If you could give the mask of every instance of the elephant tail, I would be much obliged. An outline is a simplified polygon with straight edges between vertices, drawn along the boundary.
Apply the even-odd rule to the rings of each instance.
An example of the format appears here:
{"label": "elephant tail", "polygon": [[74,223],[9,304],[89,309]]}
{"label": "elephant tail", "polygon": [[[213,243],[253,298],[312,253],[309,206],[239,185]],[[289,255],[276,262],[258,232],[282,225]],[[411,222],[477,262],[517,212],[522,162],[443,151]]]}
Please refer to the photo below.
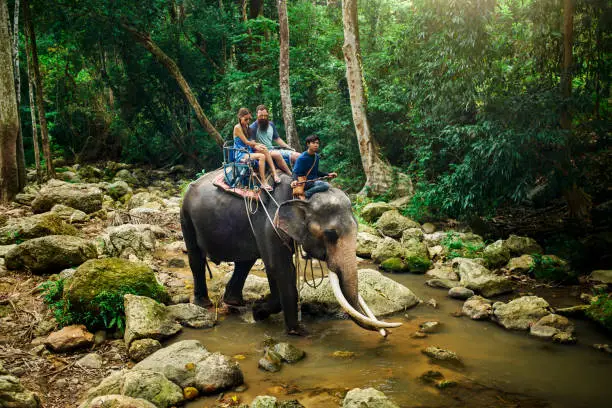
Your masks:
{"label": "elephant tail", "polygon": [[182,228],[183,237],[188,254],[189,261],[192,271],[204,271],[208,270],[210,278],[212,279],[212,272],[206,258],[206,254],[198,243],[197,234],[194,224],[191,218],[184,208],[182,208],[180,214],[181,230]]}

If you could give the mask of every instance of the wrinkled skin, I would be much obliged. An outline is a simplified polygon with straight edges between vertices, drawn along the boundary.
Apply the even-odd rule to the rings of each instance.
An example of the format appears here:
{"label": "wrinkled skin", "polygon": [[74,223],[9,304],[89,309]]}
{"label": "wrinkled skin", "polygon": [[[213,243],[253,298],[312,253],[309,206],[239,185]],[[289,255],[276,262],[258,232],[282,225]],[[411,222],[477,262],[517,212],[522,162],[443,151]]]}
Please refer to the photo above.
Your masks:
{"label": "wrinkled skin", "polygon": [[271,294],[265,303],[256,303],[252,310],[255,320],[265,319],[271,314],[284,311],[286,330],[292,334],[300,334],[301,330],[297,318],[297,307],[298,297],[295,268],[292,262],[293,240],[299,242],[307,253],[314,258],[327,261],[329,268],[340,276],[341,289],[349,303],[358,311],[362,311],[358,301],[357,268],[355,252],[357,228],[357,223],[352,213],[350,200],[340,189],[332,188],[327,192],[315,194],[309,201],[293,200],[288,176],[283,175],[281,183],[276,186],[272,194],[280,208],[262,191],[262,197],[269,214],[278,227],[280,238],[261,207],[251,218],[256,235],[252,232],[246,212],[244,200],[220,190],[212,184],[219,171],[209,174],[192,183],[185,194],[181,211],[181,222],[194,282],[194,303],[206,306],[210,305],[207,288],[204,261],[207,256],[215,263],[223,261],[235,262],[234,272],[226,287],[224,302],[230,305],[243,305],[242,292],[247,275],[257,259],[261,258],[265,265]]}

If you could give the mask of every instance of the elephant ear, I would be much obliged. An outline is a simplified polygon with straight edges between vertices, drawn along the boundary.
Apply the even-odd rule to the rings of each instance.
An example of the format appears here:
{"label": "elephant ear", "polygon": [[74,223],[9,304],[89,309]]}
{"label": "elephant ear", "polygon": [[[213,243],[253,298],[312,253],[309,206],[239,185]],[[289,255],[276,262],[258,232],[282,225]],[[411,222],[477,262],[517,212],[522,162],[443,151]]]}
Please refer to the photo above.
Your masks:
{"label": "elephant ear", "polygon": [[280,205],[276,213],[274,221],[275,226],[287,234],[293,239],[299,242],[303,242],[307,233],[307,215],[309,211],[309,204],[302,200],[292,200],[284,202]]}

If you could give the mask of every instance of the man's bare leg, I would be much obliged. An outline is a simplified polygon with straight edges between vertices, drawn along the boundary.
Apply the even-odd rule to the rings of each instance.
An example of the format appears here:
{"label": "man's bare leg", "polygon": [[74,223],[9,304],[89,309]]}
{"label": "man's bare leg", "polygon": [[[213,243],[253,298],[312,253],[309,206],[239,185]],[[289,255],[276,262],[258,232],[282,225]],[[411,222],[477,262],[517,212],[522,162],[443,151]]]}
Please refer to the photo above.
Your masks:
{"label": "man's bare leg", "polygon": [[288,175],[292,175],[291,169],[289,168],[284,159],[281,153],[277,151],[273,151],[270,153],[276,164],[278,168],[286,174]]}

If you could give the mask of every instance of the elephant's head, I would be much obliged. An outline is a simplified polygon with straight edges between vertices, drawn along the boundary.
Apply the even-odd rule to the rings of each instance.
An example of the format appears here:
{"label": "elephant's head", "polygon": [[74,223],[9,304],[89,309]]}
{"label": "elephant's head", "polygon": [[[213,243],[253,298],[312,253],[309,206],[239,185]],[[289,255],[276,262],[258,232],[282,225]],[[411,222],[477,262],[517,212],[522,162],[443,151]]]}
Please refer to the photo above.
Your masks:
{"label": "elephant's head", "polygon": [[351,203],[348,197],[340,190],[332,188],[326,192],[314,194],[309,201],[295,200],[288,201],[280,205],[275,218],[275,223],[278,228],[302,245],[305,251],[311,256],[320,260],[326,261],[330,270],[329,277],[335,296],[342,307],[351,317],[360,326],[370,330],[378,330],[384,335],[383,327],[398,327],[401,323],[390,323],[379,321],[373,314],[359,295],[356,252],[356,241],[358,224],[352,213]]}

